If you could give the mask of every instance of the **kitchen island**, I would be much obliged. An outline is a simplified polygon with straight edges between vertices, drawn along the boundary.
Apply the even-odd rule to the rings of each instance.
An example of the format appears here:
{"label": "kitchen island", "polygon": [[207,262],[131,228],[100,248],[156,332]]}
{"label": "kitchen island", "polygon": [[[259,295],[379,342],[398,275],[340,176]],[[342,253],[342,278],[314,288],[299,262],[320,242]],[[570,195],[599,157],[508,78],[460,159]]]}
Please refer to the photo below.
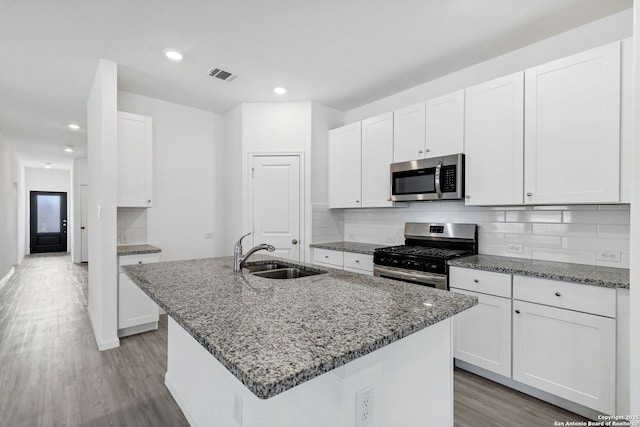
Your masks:
{"label": "kitchen island", "polygon": [[[165,383],[192,425],[249,426],[365,426],[362,417],[373,421],[375,425],[452,425],[453,403],[453,380],[450,317],[478,303],[475,298],[407,283],[325,268],[326,273],[289,280],[268,279],[251,274],[233,272],[233,257],[226,257],[129,266],[124,267],[130,278],[169,314],[168,361]],[[289,262],[266,256],[255,256],[252,263]],[[288,263],[314,270],[315,265]]]}

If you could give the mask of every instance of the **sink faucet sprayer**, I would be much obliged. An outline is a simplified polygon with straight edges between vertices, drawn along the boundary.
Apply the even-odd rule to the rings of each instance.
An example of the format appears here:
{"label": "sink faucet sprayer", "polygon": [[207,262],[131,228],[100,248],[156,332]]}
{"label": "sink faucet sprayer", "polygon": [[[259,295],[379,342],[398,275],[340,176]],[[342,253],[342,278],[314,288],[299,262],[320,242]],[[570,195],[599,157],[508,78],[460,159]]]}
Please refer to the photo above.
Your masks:
{"label": "sink faucet sprayer", "polygon": [[250,249],[246,254],[242,255],[242,239],[252,233],[248,233],[243,236],[235,243],[234,248],[234,271],[241,271],[242,266],[253,253],[260,250],[267,250],[268,252],[272,252],[276,249],[274,246],[264,243],[256,246]]}

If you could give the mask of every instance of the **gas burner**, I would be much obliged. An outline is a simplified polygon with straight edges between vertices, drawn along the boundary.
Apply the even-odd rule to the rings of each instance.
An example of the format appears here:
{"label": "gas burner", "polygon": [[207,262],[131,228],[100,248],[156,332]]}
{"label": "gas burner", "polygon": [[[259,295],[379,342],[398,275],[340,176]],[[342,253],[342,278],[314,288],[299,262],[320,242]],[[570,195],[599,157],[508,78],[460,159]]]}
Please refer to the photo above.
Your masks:
{"label": "gas burner", "polygon": [[402,255],[409,255],[447,259],[473,253],[468,250],[449,249],[443,248],[416,246],[399,245],[397,246],[389,247],[377,249],[377,252],[386,253],[390,253]]}

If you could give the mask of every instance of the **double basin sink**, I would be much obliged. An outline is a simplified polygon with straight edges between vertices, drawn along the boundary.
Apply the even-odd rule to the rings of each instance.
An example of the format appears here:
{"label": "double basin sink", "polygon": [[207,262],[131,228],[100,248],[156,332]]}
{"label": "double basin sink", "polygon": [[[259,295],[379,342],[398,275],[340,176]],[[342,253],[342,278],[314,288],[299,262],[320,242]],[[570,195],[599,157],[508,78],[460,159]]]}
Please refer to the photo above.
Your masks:
{"label": "double basin sink", "polygon": [[243,269],[248,270],[252,275],[270,279],[293,279],[326,273],[326,271],[309,269],[301,266],[293,266],[278,262],[253,262],[243,265]]}

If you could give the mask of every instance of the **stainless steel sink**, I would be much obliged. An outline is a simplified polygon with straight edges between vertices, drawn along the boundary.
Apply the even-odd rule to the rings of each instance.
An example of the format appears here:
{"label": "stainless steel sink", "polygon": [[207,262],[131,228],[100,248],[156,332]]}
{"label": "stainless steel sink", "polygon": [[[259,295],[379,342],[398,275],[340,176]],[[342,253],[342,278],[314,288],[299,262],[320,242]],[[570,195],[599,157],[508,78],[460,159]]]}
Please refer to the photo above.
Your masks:
{"label": "stainless steel sink", "polygon": [[286,267],[288,268],[275,269],[268,271],[263,271],[252,273],[256,276],[273,279],[293,279],[303,277],[311,276],[321,274],[327,272],[321,271],[316,271],[310,270],[291,267]]}
{"label": "stainless steel sink", "polygon": [[290,266],[280,263],[275,262],[271,263],[264,263],[244,265],[243,268],[248,270],[249,272],[254,273],[258,272],[265,271],[290,268]]}

